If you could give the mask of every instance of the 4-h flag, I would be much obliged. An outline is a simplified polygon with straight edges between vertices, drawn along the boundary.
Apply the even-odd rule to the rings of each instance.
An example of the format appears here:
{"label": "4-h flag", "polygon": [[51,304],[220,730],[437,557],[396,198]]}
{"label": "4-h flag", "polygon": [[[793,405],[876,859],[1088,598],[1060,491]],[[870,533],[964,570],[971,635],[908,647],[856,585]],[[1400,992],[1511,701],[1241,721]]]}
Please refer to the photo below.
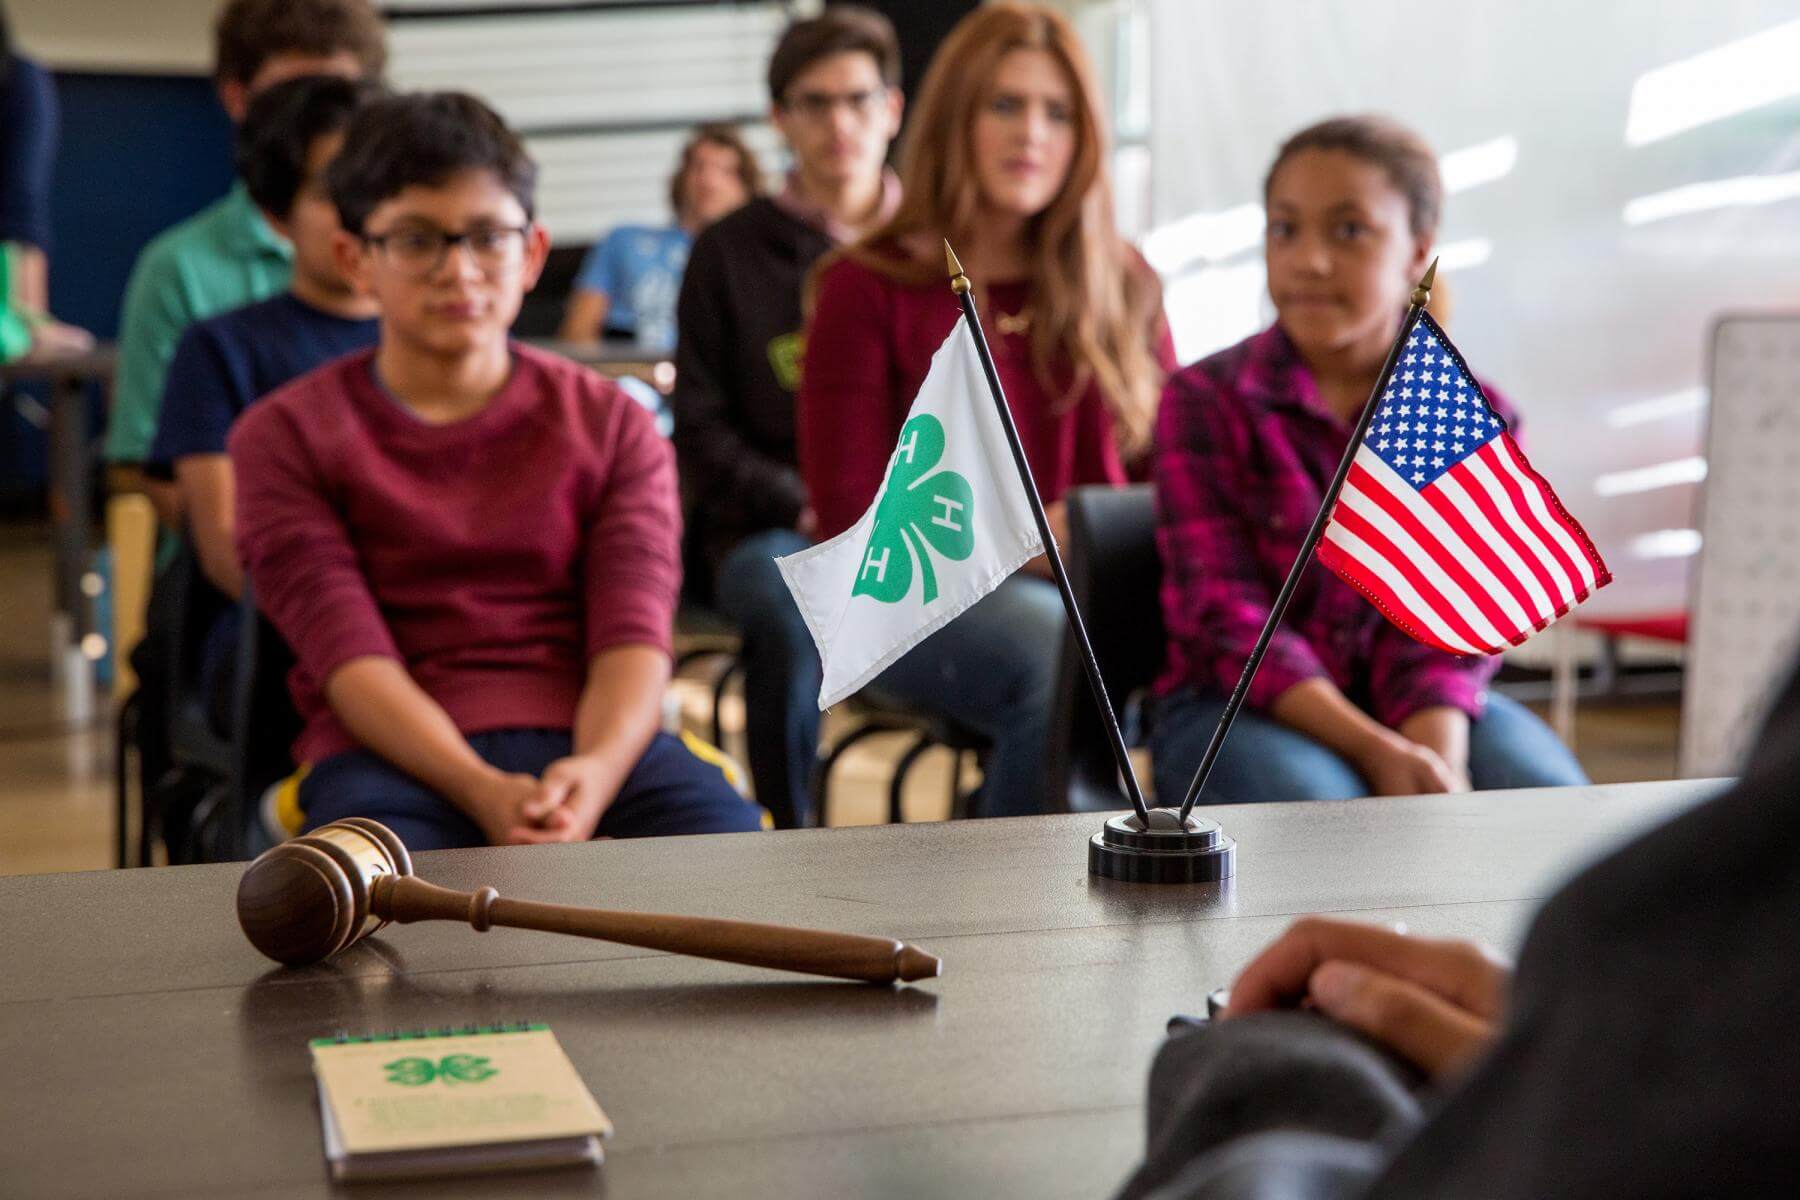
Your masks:
{"label": "4-h flag", "polygon": [[985,380],[972,334],[961,316],[938,351],[908,415],[876,501],[854,526],[830,540],[776,561],[818,647],[822,662],[821,711],[860,689],[922,640],[963,612],[1044,548]]}
{"label": "4-h flag", "polygon": [[1319,557],[1413,638],[1456,654],[1498,653],[1563,615],[1612,578],[1588,536],[1526,459],[1439,325],[1421,313],[1381,399],[1319,545]]}

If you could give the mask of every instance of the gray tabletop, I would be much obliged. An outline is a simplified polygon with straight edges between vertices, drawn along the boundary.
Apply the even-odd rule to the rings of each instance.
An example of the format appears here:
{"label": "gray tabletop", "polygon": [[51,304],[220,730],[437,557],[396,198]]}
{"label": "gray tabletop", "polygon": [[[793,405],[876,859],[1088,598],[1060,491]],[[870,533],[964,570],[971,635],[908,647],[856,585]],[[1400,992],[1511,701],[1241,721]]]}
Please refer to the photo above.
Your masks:
{"label": "gray tabletop", "polygon": [[393,928],[322,966],[284,971],[259,958],[237,931],[232,904],[239,866],[0,878],[0,1191],[18,1196],[329,1196],[306,1043],[314,1035],[532,1018],[547,1021],[618,1128],[602,1169],[381,1187],[383,1195],[853,1196],[1106,1196],[1141,1153],[1145,1072],[1170,1013],[1194,1010],[1297,913],[1346,913],[1514,947],[1536,904],[1573,868],[1635,831],[1718,790],[1718,783],[1679,782],[1211,810],[1241,846],[1232,884],[1159,887],[1090,880],[1084,845],[1101,820],[1090,815],[419,854],[418,873],[438,883],[558,902],[776,921],[904,937],[943,957],[944,977],[903,989],[834,983],[542,934],[435,924]]}

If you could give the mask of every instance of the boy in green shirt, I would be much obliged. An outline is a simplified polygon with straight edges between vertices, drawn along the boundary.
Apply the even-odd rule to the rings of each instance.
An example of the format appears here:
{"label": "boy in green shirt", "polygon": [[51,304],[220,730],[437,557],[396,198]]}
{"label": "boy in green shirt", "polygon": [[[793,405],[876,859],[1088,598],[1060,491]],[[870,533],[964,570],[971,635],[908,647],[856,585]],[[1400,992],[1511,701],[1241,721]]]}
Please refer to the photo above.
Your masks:
{"label": "boy in green shirt", "polygon": [[[291,273],[291,248],[269,226],[239,183],[223,198],[158,236],[141,252],[126,289],[119,331],[119,356],[105,446],[105,457],[112,463],[136,467],[146,461],[157,427],[167,369],[180,334],[194,321],[270,297],[287,289]],[[326,74],[378,79],[386,60],[385,35],[381,19],[369,0],[231,0],[216,21],[215,79],[221,103],[234,123],[240,122],[251,96],[274,84],[305,75]],[[172,489],[165,481],[147,487],[165,521],[179,523]]]}

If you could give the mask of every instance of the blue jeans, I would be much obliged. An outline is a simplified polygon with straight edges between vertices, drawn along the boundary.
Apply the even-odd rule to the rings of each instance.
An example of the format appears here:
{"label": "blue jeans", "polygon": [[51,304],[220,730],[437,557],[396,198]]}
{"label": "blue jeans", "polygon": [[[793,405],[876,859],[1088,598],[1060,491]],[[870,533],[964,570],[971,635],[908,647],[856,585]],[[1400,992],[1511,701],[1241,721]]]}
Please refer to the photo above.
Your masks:
{"label": "blue jeans", "polygon": [[[981,810],[984,815],[1015,815],[1045,811],[1043,772],[1057,667],[1066,620],[1055,586],[1037,577],[1016,575],[885,671],[876,682],[883,690],[925,712],[948,717],[993,741],[986,763]],[[769,530],[745,539],[722,561],[715,590],[719,605],[737,624],[743,638],[748,755],[757,800],[772,813],[778,828],[811,822],[810,780],[817,759],[821,670],[816,646],[773,560],[810,544],[794,530]]]}
{"label": "blue jeans", "polygon": [[813,639],[773,559],[807,548],[812,543],[793,529],[769,529],[744,539],[721,561],[713,590],[720,608],[737,625],[742,639],[740,655],[744,671],[747,755],[756,798],[769,811],[779,829],[812,824],[810,781],[819,739],[820,717],[817,701],[823,675]]}
{"label": "blue jeans", "polygon": [[[1198,803],[1209,805],[1256,801],[1345,799],[1370,795],[1372,788],[1352,764],[1320,743],[1265,714],[1241,709]],[[1515,701],[1490,690],[1484,715],[1470,724],[1469,777],[1475,790],[1586,784],[1588,780],[1571,752],[1541,720]],[[1151,741],[1158,804],[1179,806],[1226,704],[1225,697],[1182,689],[1158,704]]]}
{"label": "blue jeans", "polygon": [[[305,830],[352,815],[372,818],[390,827],[412,851],[483,846],[487,840],[473,820],[430,788],[367,750],[352,750],[328,757],[312,767],[300,784],[298,799],[306,817]],[[761,810],[736,793],[720,766],[707,762],[670,734],[658,733],[623,783],[613,803],[602,816],[595,835],[622,838],[760,830]],[[549,764],[572,753],[572,738],[567,730],[507,729],[469,735],[468,741],[483,760],[504,771],[540,775]]]}
{"label": "blue jeans", "polygon": [[1055,584],[1035,576],[1016,572],[989,595],[920,644],[876,679],[877,686],[922,710],[947,717],[990,739],[993,747],[985,759],[980,816],[1016,816],[1048,811],[1044,777],[1056,678],[1067,619]]}

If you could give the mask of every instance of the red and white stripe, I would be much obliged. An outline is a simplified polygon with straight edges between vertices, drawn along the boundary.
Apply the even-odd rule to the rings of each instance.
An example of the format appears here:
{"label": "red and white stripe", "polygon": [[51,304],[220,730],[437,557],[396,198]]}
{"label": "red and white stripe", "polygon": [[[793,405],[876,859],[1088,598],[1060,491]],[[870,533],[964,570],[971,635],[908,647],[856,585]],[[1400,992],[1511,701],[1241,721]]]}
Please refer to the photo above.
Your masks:
{"label": "red and white stripe", "polygon": [[1497,653],[1544,628],[1611,579],[1609,573],[1584,532],[1519,452],[1510,435],[1503,431],[1420,491],[1407,482],[1366,445],[1359,448],[1318,550],[1326,565],[1368,596],[1391,620],[1417,639],[1456,654]]}

